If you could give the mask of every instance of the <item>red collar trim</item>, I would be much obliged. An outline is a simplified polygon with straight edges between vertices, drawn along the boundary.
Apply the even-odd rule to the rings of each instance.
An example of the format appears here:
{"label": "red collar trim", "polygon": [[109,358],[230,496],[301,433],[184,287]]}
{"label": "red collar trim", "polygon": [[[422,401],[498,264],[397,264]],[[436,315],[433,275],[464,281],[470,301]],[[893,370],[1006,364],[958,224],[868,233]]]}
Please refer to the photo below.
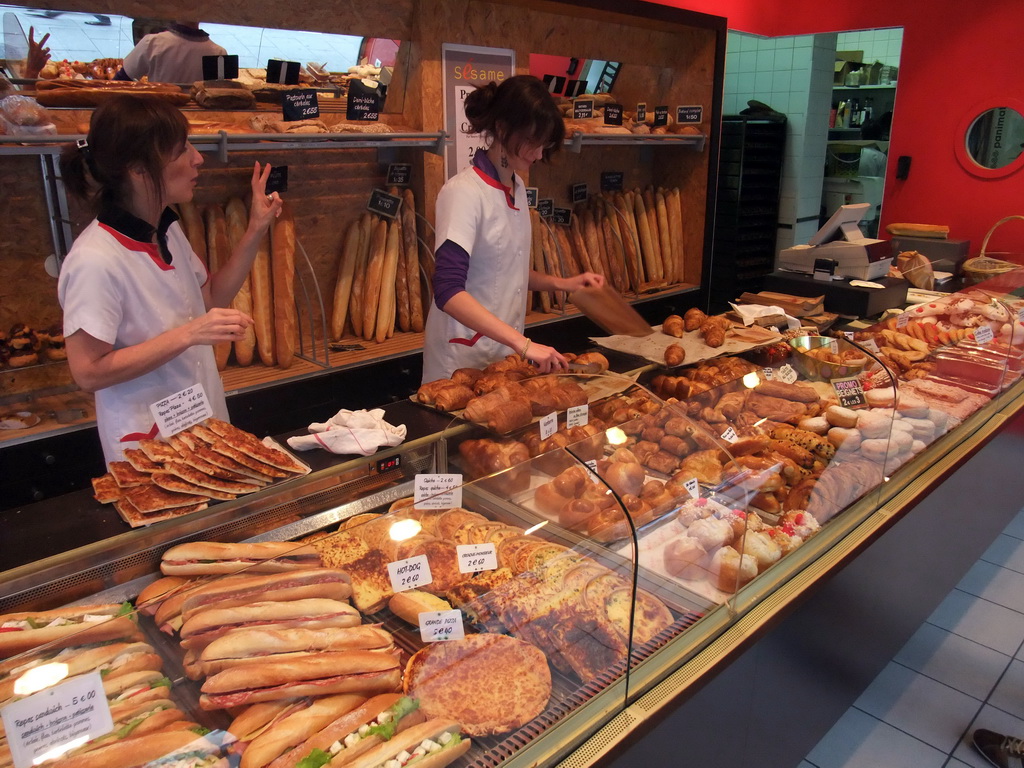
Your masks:
{"label": "red collar trim", "polygon": [[123,234],[108,225],[100,222],[99,227],[114,237],[117,242],[127,249],[136,252],[147,254],[156,265],[163,271],[171,271],[175,268],[173,264],[166,264],[161,257],[159,253],[158,246],[154,243],[147,243],[138,241]]}
{"label": "red collar trim", "polygon": [[491,177],[477,166],[473,166],[474,170],[481,179],[490,187],[501,190],[505,195],[508,207],[517,211],[520,210],[515,206],[512,194],[512,187],[507,187],[499,181]]}

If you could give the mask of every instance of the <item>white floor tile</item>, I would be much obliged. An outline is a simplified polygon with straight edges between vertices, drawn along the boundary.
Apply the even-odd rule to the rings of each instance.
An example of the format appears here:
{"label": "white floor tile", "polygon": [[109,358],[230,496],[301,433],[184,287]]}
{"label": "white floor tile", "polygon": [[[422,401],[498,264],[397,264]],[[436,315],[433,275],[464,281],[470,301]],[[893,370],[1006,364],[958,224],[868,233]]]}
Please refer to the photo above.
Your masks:
{"label": "white floor tile", "polygon": [[979,727],[1018,737],[1024,737],[1024,721],[1017,718],[1012,715],[990,706],[985,706],[978,712],[968,732],[967,731],[953,753],[953,757],[961,761],[972,768],[991,768],[991,764],[974,749],[970,736],[974,729]]}
{"label": "white floor tile", "polygon": [[1019,573],[1024,573],[1024,540],[1002,533],[990,546],[982,556],[982,560],[1013,570]]}
{"label": "white floor tile", "polygon": [[1022,509],[1004,531],[1004,534],[1020,539],[1024,539],[1024,509]]}
{"label": "white floor tile", "polygon": [[971,568],[958,585],[959,589],[1024,614],[1024,574],[1000,567],[984,561],[979,561]]}
{"label": "white floor tile", "polygon": [[851,708],[836,724],[807,757],[807,761],[820,768],[927,768],[940,768],[946,760],[946,754],[858,709]]}
{"label": "white floor tile", "polygon": [[953,590],[929,618],[928,622],[979,643],[1007,655],[1014,655],[1020,650],[1024,636],[1024,615],[1007,608],[958,590]]}
{"label": "white floor tile", "polygon": [[1012,660],[1010,657],[936,626],[926,623],[920,627],[894,659],[898,663],[982,701],[989,695]]}
{"label": "white floor tile", "polygon": [[1015,659],[1010,665],[987,701],[988,705],[995,707],[1019,718],[1024,719],[1024,662]]}
{"label": "white floor tile", "polygon": [[896,663],[889,663],[858,700],[855,706],[900,730],[948,754],[955,746],[960,735],[968,725],[981,705],[981,701]]}

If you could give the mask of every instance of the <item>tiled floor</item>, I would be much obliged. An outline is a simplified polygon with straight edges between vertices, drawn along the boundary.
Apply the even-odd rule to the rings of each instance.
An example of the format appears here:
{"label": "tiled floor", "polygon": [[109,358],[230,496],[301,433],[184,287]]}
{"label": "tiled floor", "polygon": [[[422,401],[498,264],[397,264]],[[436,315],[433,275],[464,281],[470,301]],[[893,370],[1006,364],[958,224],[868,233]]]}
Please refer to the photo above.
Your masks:
{"label": "tiled floor", "polygon": [[867,689],[803,761],[798,768],[991,768],[970,744],[970,734],[977,726],[1016,736],[1024,736],[1024,509]]}

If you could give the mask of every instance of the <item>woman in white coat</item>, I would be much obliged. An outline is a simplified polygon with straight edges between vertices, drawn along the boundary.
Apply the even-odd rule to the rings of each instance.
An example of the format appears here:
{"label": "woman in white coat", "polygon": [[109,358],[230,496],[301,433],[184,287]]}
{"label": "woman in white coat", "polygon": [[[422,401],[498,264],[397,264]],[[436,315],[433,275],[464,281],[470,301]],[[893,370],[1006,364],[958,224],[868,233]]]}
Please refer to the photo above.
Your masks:
{"label": "woman in white coat", "polygon": [[546,160],[561,147],[565,135],[562,116],[542,82],[531,76],[515,76],[498,85],[493,82],[470,93],[464,105],[471,132],[482,134],[489,140],[488,148],[478,151],[469,167],[450,179],[439,192],[436,208],[436,265],[433,302],[426,323],[423,382],[447,377],[460,367],[481,368],[514,352],[534,362],[542,373],[566,368],[566,359],[553,347],[531,342],[524,332],[527,291],[572,291],[587,286],[604,284],[603,276],[588,272],[564,279],[530,269],[531,222],[522,176],[535,161]]}

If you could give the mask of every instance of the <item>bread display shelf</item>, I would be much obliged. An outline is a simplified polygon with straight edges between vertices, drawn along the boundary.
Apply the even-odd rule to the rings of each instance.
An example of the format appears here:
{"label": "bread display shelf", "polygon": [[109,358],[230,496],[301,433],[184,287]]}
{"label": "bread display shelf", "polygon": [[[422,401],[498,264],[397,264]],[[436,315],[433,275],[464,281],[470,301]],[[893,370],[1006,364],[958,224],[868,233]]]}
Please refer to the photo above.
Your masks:
{"label": "bread display shelf", "polygon": [[605,146],[671,147],[691,149],[698,152],[704,152],[708,136],[702,134],[698,135],[676,134],[636,135],[614,134],[591,134],[575,131],[565,142],[566,146],[573,152],[579,153],[583,147],[590,146],[598,147]]}

